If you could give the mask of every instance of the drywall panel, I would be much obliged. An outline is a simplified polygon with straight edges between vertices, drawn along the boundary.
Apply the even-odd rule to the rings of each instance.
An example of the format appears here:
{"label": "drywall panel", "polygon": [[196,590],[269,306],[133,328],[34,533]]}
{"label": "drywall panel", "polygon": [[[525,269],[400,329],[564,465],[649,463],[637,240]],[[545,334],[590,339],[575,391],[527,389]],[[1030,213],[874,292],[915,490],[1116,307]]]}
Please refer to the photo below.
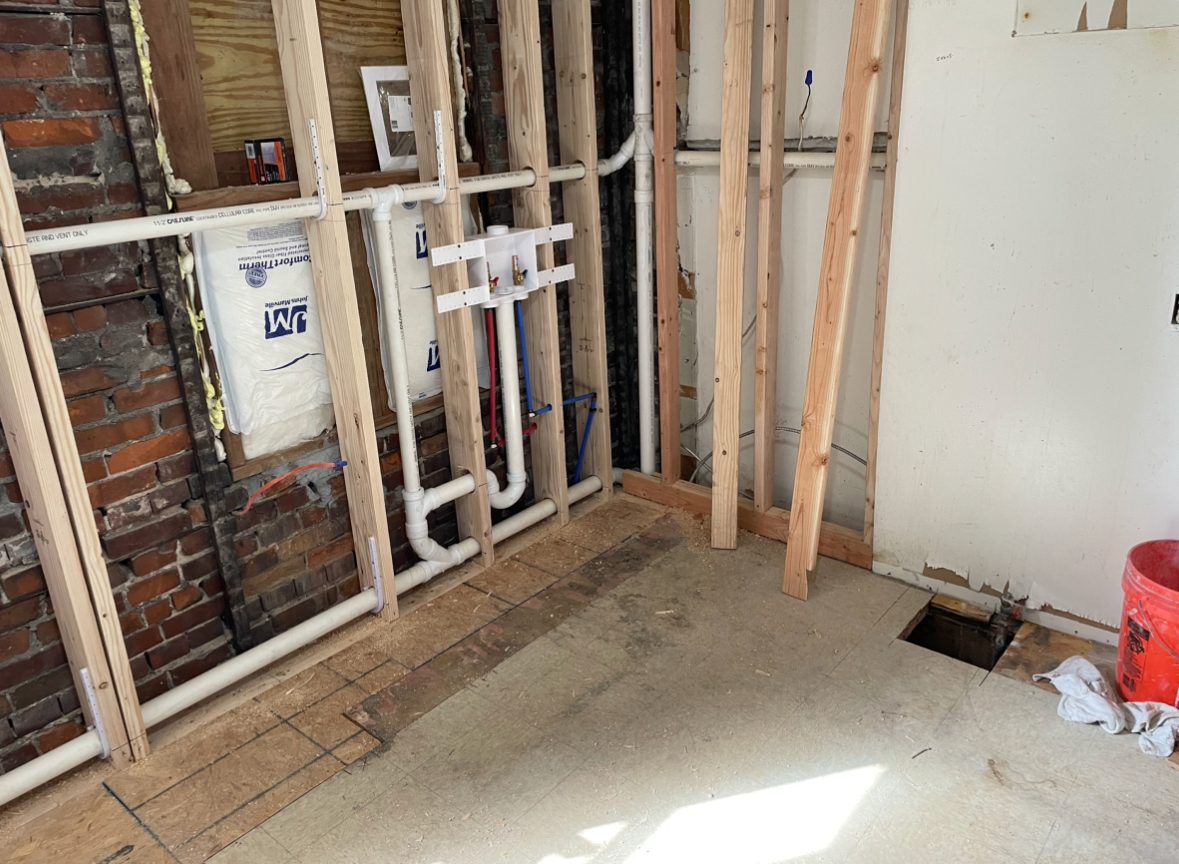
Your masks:
{"label": "drywall panel", "polygon": [[[854,0],[791,0],[788,34],[786,138],[799,138],[800,126],[799,117],[808,97],[805,77],[808,69],[814,73],[803,133],[807,137],[834,137],[837,133]],[[691,5],[691,37],[687,124],[685,136],[688,141],[718,141],[720,137],[721,61],[722,43],[717,34],[723,32],[724,3],[717,0],[694,0]],[[756,8],[753,70],[761,70],[761,27],[763,3],[758,0]],[[760,134],[760,89],[754,86],[751,90],[751,138],[757,140]],[[887,120],[887,99],[883,99],[876,128],[884,130]]]}
{"label": "drywall panel", "polygon": [[1179,4],[1174,0],[1017,0],[1014,33],[1019,36],[1175,26],[1179,25]]}
{"label": "drywall panel", "polygon": [[876,546],[879,570],[947,568],[979,587],[987,585],[1109,624],[1119,618],[1121,568],[1129,546],[1146,539],[1179,534],[1179,334],[1168,326],[1179,284],[1179,112],[1179,29],[1092,33],[1084,38],[1012,39],[1009,4],[971,0],[912,0],[910,18],[881,411]]}
{"label": "drywall panel", "polygon": [[[783,195],[782,290],[778,337],[777,458],[775,469],[775,504],[788,508],[792,497],[802,409],[831,180],[831,170],[800,170],[787,180]],[[696,293],[695,316],[685,316],[682,327],[695,323],[695,342],[689,355],[695,367],[697,404],[684,403],[683,423],[690,423],[712,400],[714,375],[717,214],[719,206],[719,178],[716,169],[696,169],[680,173],[682,197],[690,202],[691,220],[680,229],[681,250],[692,250],[680,263],[694,278]],[[876,268],[883,174],[872,172],[863,257],[855,288],[834,438],[836,443],[862,459],[866,455]],[[863,526],[865,468],[857,459],[837,450],[833,458],[823,518],[855,529]],[[756,230],[759,195],[756,170],[752,168],[747,199],[748,236],[743,333],[755,315]],[[754,429],[753,382],[754,339],[751,331],[743,340],[742,367],[741,432]],[[753,438],[742,437],[740,490],[751,496],[753,479]],[[687,444],[702,458],[712,446],[711,412]],[[710,477],[705,469],[697,479],[706,483]]]}

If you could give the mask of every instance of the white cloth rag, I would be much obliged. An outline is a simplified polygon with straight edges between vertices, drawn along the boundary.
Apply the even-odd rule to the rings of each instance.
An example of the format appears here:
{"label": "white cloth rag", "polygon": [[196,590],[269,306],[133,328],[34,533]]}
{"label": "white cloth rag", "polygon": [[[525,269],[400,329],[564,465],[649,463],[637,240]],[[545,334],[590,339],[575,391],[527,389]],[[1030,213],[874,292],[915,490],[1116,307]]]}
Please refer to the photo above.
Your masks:
{"label": "white cloth rag", "polygon": [[1108,733],[1117,734],[1127,730],[1138,735],[1140,748],[1148,755],[1167,758],[1174,752],[1179,734],[1179,708],[1158,702],[1121,702],[1113,688],[1098,669],[1088,660],[1080,656],[1073,656],[1064,661],[1054,671],[1033,675],[1034,680],[1048,680],[1062,694],[1057,715],[1069,721],[1100,725]]}

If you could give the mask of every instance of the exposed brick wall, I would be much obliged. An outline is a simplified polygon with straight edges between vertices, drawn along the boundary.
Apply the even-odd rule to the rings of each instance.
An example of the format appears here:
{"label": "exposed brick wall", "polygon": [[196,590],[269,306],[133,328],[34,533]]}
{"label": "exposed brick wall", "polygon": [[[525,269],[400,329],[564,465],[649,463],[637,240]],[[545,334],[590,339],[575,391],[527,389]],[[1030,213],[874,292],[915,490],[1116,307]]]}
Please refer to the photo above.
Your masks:
{"label": "exposed brick wall", "polygon": [[[148,699],[230,655],[222,588],[195,473],[190,436],[166,325],[159,312],[155,271],[144,246],[129,244],[34,258],[47,320],[140,696]],[[0,117],[27,229],[139,215],[140,197],[106,42],[106,26],[95,2],[45,5],[45,12],[0,12]],[[0,449],[0,767],[8,769],[80,732],[79,708],[6,449]]]}

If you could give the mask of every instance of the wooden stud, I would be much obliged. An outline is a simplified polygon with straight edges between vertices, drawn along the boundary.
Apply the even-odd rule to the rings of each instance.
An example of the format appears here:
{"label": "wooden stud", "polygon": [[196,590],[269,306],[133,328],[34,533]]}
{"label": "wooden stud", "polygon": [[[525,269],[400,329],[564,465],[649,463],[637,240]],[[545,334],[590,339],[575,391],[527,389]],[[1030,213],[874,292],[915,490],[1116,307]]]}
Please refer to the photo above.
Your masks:
{"label": "wooden stud", "polygon": [[[659,479],[633,471],[625,471],[623,481],[623,488],[626,493],[660,504],[677,508],[699,516],[708,516],[711,505],[710,489],[684,480],[668,484]],[[823,522],[820,533],[820,550],[823,555],[866,569],[870,568],[872,563],[871,549],[862,539],[860,532],[830,523]],[[785,543],[789,532],[790,514],[784,509],[772,507],[763,512],[756,510],[751,501],[743,499],[738,502],[738,524],[740,529]]]}
{"label": "wooden stud", "polygon": [[159,107],[158,122],[163,130],[174,175],[187,181],[194,190],[212,189],[218,185],[214,148],[207,114],[188,0],[153,0],[141,4],[144,25],[151,41],[152,80]]}
{"label": "wooden stud", "polygon": [[678,138],[677,113],[677,55],[676,0],[653,0],[652,12],[653,66],[653,100],[655,227],[654,263],[656,279],[659,352],[660,471],[664,481],[671,482],[680,479],[681,412],[680,375],[679,265],[675,155]]}
{"label": "wooden stud", "polygon": [[[442,112],[442,150],[448,189],[444,203],[424,205],[429,244],[441,246],[462,242],[464,234],[454,137],[446,27],[440,4],[415,2],[403,5],[405,33],[420,175],[423,180],[436,180],[439,171],[434,122],[434,111]],[[486,480],[481,408],[477,378],[472,317],[458,311],[435,316],[440,347],[449,450],[454,476],[466,473],[475,477],[476,491],[456,502],[460,535],[480,541],[484,566],[493,564],[490,510]],[[434,295],[465,290],[469,287],[465,263],[431,267]]]}
{"label": "wooden stud", "polygon": [[[601,219],[591,14],[589,0],[553,0],[552,7],[561,162],[568,164],[579,162],[587,168],[585,178],[562,185],[565,217],[573,223],[575,234],[569,247],[577,278],[568,286],[573,356],[574,395],[596,392],[596,409],[582,477],[596,476],[601,480],[603,493],[609,495],[613,487]],[[583,434],[589,403],[579,403],[576,416],[578,436]]]}
{"label": "wooden stud", "polygon": [[[273,9],[301,193],[306,196],[317,193],[317,166],[313,155],[318,150],[327,211],[324,219],[306,221],[327,369],[331,385],[341,456],[347,463],[344,473],[357,562],[362,587],[373,587],[380,579],[385,601],[382,618],[397,618],[397,605],[388,521],[376,444],[376,434],[361,338],[361,330],[335,148],[335,142],[315,0],[273,0]],[[318,146],[312,144],[311,121],[317,134]]]}
{"label": "wooden stud", "polygon": [[875,501],[876,483],[879,415],[885,324],[891,253],[891,242],[901,104],[903,89],[904,68],[909,0],[897,0],[894,28],[888,126],[888,143],[884,181],[881,229],[877,272],[868,435],[864,524],[864,540],[871,548],[874,544]]}
{"label": "wooden stud", "polygon": [[835,415],[852,285],[855,276],[881,83],[884,51],[892,0],[857,0],[852,25],[848,60],[813,333],[784,578],[784,592],[804,600],[807,595],[807,572],[817,564],[819,534],[832,443]]}
{"label": "wooden stud", "polygon": [[[541,57],[539,16],[537,0],[498,0],[509,162],[512,170],[532,169],[537,177],[533,186],[513,191],[516,227],[544,227],[552,224],[544,90]],[[545,286],[523,301],[535,399],[539,407],[550,403],[554,409],[536,418],[537,428],[531,437],[531,459],[536,497],[553,499],[561,525],[569,522],[569,511],[559,330],[556,299],[557,286]],[[550,269],[555,263],[551,243],[537,248],[538,269]]]}
{"label": "wooden stud", "polygon": [[740,449],[741,342],[745,267],[749,118],[752,52],[753,0],[726,0],[723,51],[721,149],[714,383],[713,454],[713,480],[711,541],[713,548],[736,548]]}
{"label": "wooden stud", "polygon": [[764,10],[761,122],[761,154],[759,182],[758,258],[755,339],[754,508],[763,513],[773,506],[777,416],[776,409],[778,324],[780,302],[782,201],[783,197],[787,43],[789,0],[766,0]]}
{"label": "wooden stud", "polygon": [[[30,522],[63,638],[68,627],[72,634],[66,643],[76,684],[80,664],[89,667],[95,681],[103,720],[112,748],[112,762],[117,765],[146,756],[149,750],[144,724],[76,443],[25,236],[6,154],[0,161],[0,235],[9,282],[2,293],[4,351],[21,357],[5,357],[6,368],[0,377],[11,378],[8,393],[20,402],[9,406],[2,421],[16,462],[14,436],[23,442],[25,471],[19,480],[30,505]],[[0,152],[6,152],[0,135]],[[34,493],[29,485],[40,486]]]}

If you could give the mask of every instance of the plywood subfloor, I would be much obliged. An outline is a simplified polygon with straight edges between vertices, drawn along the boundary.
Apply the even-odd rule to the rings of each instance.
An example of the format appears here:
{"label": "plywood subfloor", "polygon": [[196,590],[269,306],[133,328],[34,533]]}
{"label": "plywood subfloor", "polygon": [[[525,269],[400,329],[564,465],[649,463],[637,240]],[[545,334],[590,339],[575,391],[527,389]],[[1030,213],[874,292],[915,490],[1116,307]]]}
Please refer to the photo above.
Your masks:
{"label": "plywood subfloor", "polygon": [[[80,813],[60,814],[17,849],[57,850],[91,826],[103,849],[65,860],[198,860],[199,847],[181,837],[240,837],[210,859],[220,864],[406,862],[593,862],[1022,862],[1174,862],[1174,826],[1179,823],[1179,772],[1140,753],[1133,738],[1066,723],[1056,716],[1056,697],[1023,680],[1086,646],[1026,627],[993,674],[898,639],[931,595],[824,558],[806,604],[780,593],[781,545],[743,533],[736,552],[710,551],[705,525],[622,497],[581,537],[573,527],[432,601],[243,707],[234,722],[189,741],[176,761],[110,785]],[[285,769],[291,774],[264,793],[257,789]],[[357,730],[333,748],[345,728]]]}

